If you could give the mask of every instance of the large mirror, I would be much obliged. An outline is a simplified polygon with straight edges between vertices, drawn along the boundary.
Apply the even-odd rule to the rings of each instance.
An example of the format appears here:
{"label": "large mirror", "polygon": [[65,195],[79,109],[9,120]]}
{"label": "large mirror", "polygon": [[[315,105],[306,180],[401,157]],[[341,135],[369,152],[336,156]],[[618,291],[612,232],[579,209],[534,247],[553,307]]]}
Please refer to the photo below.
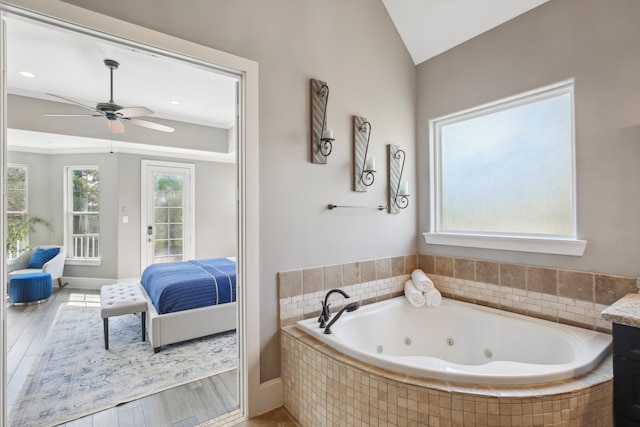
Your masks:
{"label": "large mirror", "polygon": [[[195,425],[238,407],[237,347],[235,333],[236,309],[212,317],[208,311],[164,328],[170,339],[153,344],[141,341],[139,313],[109,318],[110,349],[105,349],[100,290],[103,285],[139,282],[147,266],[189,261],[206,274],[223,269],[232,287],[231,271],[237,257],[236,76],[181,58],[15,17],[7,19],[7,224],[7,269],[11,274],[21,267],[42,268],[44,264],[31,266],[36,248],[59,247],[65,260],[62,275],[52,278],[50,295],[32,302],[32,296],[7,298],[7,406],[10,422],[29,424],[33,418],[52,425],[83,417],[142,417],[146,423],[192,421]],[[218,299],[235,297],[235,290],[223,290],[228,283],[215,279]],[[26,277],[11,283],[12,276],[6,280],[10,295],[12,285],[36,283]],[[230,320],[233,324],[218,330],[200,326]],[[210,266],[202,260],[221,259],[230,263]],[[167,385],[167,378],[182,389],[178,393]],[[158,334],[161,326],[146,325]],[[151,309],[161,321],[161,309]],[[129,364],[145,370],[127,370]]]}

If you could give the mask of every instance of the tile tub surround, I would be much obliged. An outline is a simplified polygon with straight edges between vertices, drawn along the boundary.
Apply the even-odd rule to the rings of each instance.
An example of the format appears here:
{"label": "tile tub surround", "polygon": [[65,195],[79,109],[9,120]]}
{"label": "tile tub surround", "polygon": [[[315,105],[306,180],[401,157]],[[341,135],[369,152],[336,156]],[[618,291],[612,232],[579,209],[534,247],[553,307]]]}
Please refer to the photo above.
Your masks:
{"label": "tile tub surround", "polygon": [[[341,354],[301,332],[293,325],[299,320],[320,315],[321,300],[329,289],[340,288],[365,304],[403,295],[403,284],[415,268],[422,268],[434,281],[443,294],[448,297],[605,332],[611,332],[611,323],[600,318],[600,312],[623,295],[637,291],[636,279],[632,278],[470,259],[424,255],[408,256],[283,272],[279,273],[282,362],[285,406],[301,425],[358,425],[510,426],[514,425],[613,426],[612,389],[612,369],[610,357],[592,372],[578,379],[537,386],[495,387],[466,385],[422,379],[381,370]],[[342,296],[334,295],[332,311],[346,304]]]}
{"label": "tile tub surround", "polygon": [[344,425],[348,426],[423,425],[444,427],[470,425],[485,426],[613,426],[612,365],[610,356],[594,370],[580,378],[540,385],[520,386],[478,386],[444,382],[397,374],[377,368],[344,355],[312,338],[293,326],[282,329],[282,377],[284,385],[284,408],[303,426]]}
{"label": "tile tub surround", "polygon": [[[280,326],[289,326],[302,319],[319,315],[322,301],[326,292],[334,288],[340,288],[364,304],[370,303],[402,295],[404,282],[415,268],[421,268],[434,282],[444,296],[456,299],[607,333],[611,333],[611,322],[601,317],[600,313],[610,305],[627,294],[638,292],[637,278],[473,259],[419,254],[282,272],[278,273],[280,297]],[[334,294],[331,298],[333,311],[344,305],[344,298]]]}
{"label": "tile tub surround", "polygon": [[638,293],[637,278],[603,274],[472,259],[420,254],[418,258],[418,265],[433,281],[443,296],[514,312],[548,320],[604,332],[611,333],[611,322],[602,318],[600,313],[611,304],[629,293]]}
{"label": "tile tub surround", "polygon": [[286,271],[278,273],[279,290],[280,322],[281,327],[292,325],[299,320],[319,316],[322,306],[322,302],[327,291],[338,288],[347,293],[351,298],[347,300],[337,293],[330,296],[331,309],[333,313],[349,302],[360,301],[363,305],[403,295],[405,281],[410,277],[410,273],[417,268],[417,255],[408,255],[395,257],[299,270]]}

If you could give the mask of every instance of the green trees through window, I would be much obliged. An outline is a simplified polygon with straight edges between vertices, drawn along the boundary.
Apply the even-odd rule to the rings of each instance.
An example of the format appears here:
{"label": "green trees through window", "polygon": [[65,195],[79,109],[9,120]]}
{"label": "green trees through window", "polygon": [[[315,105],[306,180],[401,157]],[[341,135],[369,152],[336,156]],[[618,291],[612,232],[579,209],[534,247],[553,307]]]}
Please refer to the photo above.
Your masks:
{"label": "green trees through window", "polygon": [[71,223],[69,240],[72,244],[69,250],[70,258],[99,258],[100,212],[100,178],[98,168],[72,168],[68,171],[71,199],[67,202],[71,204],[70,214]]}
{"label": "green trees through window", "polygon": [[184,219],[183,204],[183,195],[184,177],[181,175],[156,175],[154,178],[154,215],[155,231],[154,254],[155,262],[165,262],[182,260],[184,249],[183,245],[184,241],[183,228]]}

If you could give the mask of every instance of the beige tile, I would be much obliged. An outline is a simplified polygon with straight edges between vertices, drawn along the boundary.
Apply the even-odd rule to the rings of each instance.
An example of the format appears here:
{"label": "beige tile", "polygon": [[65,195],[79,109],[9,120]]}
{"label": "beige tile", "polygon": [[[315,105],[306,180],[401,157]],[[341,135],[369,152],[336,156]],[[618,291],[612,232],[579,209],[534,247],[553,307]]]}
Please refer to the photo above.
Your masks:
{"label": "beige tile", "polygon": [[499,263],[495,262],[486,261],[482,261],[478,260],[475,264],[475,273],[477,282],[493,284],[499,285]]}
{"label": "beige tile", "polygon": [[557,278],[558,274],[556,269],[536,267],[527,267],[526,272],[527,290],[530,291],[543,293],[553,295],[557,295],[558,289]]}
{"label": "beige tile", "polygon": [[451,257],[439,256],[435,256],[435,274],[449,277],[453,277],[454,267],[454,259]]}
{"label": "beige tile", "polygon": [[324,286],[324,290],[327,290],[337,288],[341,288],[343,285],[343,265],[334,265],[332,266],[325,266],[323,274],[324,274],[323,282]]}
{"label": "beige tile", "polygon": [[323,279],[323,270],[322,266],[317,268],[303,269],[303,294],[313,293],[324,290]]}
{"label": "beige tile", "polygon": [[562,297],[571,298],[587,301],[594,301],[594,274],[582,272],[565,270],[559,270],[558,283],[558,295]]}
{"label": "beige tile", "polygon": [[291,271],[281,272],[278,274],[279,280],[279,291],[280,293],[279,298],[284,298],[301,295],[303,290],[302,283],[302,270],[295,270]]}
{"label": "beige tile", "polygon": [[621,298],[628,293],[636,293],[636,282],[635,278],[595,274],[595,294],[594,299],[596,303],[609,305]]}
{"label": "beige tile", "polygon": [[285,409],[281,407],[256,417],[233,425],[239,427],[251,427],[266,426],[291,427],[298,426]]}
{"label": "beige tile", "polygon": [[391,258],[385,258],[383,259],[379,259],[375,261],[376,269],[376,278],[377,280],[389,278],[391,277]]}
{"label": "beige tile", "polygon": [[370,282],[376,280],[376,261],[364,261],[360,263],[360,268],[361,280],[363,283]]}
{"label": "beige tile", "polygon": [[420,254],[418,257],[418,268],[422,269],[426,274],[434,274],[435,272],[435,257],[432,255],[426,255]]}
{"label": "beige tile", "polygon": [[404,260],[405,262],[404,256],[400,256],[402,257],[392,257],[391,260],[391,277],[399,276],[405,274]]}
{"label": "beige tile", "polygon": [[454,258],[454,272],[453,277],[458,278],[465,280],[475,280],[475,260],[466,259],[462,258]]}
{"label": "beige tile", "polygon": [[343,264],[343,278],[344,286],[349,286],[357,284],[361,282],[360,275],[360,262],[353,262],[355,263]]}
{"label": "beige tile", "polygon": [[415,255],[408,255],[404,257],[404,274],[411,274],[414,270],[418,268],[418,257]]}
{"label": "beige tile", "polygon": [[499,271],[500,271],[500,286],[504,286],[519,289],[526,289],[526,271],[524,265],[515,264],[501,263]]}

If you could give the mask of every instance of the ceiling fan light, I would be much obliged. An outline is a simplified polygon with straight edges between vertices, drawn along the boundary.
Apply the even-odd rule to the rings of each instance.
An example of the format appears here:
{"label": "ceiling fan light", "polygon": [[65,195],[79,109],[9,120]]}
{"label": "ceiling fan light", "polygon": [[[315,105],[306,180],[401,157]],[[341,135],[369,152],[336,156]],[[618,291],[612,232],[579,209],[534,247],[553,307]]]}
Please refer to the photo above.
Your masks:
{"label": "ceiling fan light", "polygon": [[109,129],[112,133],[124,133],[125,129],[123,123],[119,120],[108,120],[107,125]]}

